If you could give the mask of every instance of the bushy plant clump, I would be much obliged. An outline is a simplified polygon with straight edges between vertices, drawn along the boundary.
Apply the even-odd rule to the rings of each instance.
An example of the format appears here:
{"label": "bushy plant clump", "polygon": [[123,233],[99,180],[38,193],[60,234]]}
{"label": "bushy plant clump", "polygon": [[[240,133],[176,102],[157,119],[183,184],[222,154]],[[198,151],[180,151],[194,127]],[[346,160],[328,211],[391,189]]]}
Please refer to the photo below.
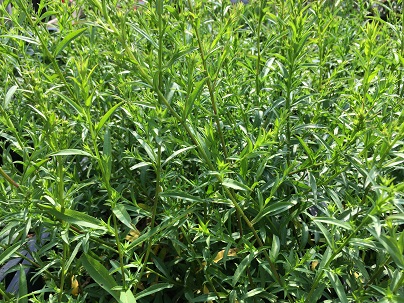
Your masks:
{"label": "bushy plant clump", "polygon": [[[251,1],[247,5],[225,1],[149,1],[135,7],[131,1],[89,0],[71,6],[47,0],[47,13],[39,17],[22,1],[15,1],[11,14],[6,11],[7,1],[1,4],[0,33],[0,103],[0,148],[2,161],[0,187],[0,274],[5,277],[0,284],[0,294],[4,302],[398,302],[404,297],[404,209],[403,204],[404,122],[403,83],[404,51],[404,17],[385,2],[384,7],[389,12],[383,21],[377,13],[369,15],[369,1]],[[58,17],[58,32],[49,32],[44,21],[52,15]],[[74,19],[72,12],[82,6],[86,19]],[[18,257],[21,261],[4,271],[5,265]],[[17,276],[17,284],[10,289],[10,279]]]}

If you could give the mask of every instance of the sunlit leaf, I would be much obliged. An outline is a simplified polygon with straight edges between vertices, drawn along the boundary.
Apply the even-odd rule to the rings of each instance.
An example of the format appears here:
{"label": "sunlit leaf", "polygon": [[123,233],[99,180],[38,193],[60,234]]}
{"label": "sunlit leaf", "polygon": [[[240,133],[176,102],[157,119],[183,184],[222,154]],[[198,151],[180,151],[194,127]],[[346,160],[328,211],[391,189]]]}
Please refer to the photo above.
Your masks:
{"label": "sunlit leaf", "polygon": [[95,282],[109,293],[117,300],[120,302],[120,295],[118,291],[114,290],[118,285],[114,278],[110,274],[108,270],[98,261],[89,255],[87,254],[83,254],[80,259],[83,266],[88,273]]}
{"label": "sunlit leaf", "polygon": [[71,224],[74,224],[79,226],[84,227],[106,231],[107,229],[101,221],[85,213],[69,209],[65,209],[63,213],[62,212],[60,206],[54,207],[47,205],[41,204],[37,204],[39,208],[51,215],[56,217],[58,220],[65,221]]}
{"label": "sunlit leaf", "polygon": [[54,52],[54,57],[57,57],[62,50],[72,41],[78,37],[86,31],[87,29],[85,26],[84,28],[78,29],[70,33],[59,43],[58,44]]}
{"label": "sunlit leaf", "polygon": [[251,191],[251,190],[247,185],[243,184],[242,183],[235,180],[229,178],[225,178],[222,183],[223,186],[234,189],[239,190],[247,191]]}
{"label": "sunlit leaf", "polygon": [[232,286],[235,287],[241,277],[241,276],[245,271],[246,269],[250,264],[254,258],[254,253],[251,253],[245,257],[240,263],[237,267],[237,268],[233,276],[232,282]]}
{"label": "sunlit leaf", "polygon": [[84,156],[91,157],[93,156],[89,153],[82,150],[74,149],[64,149],[66,150],[61,150],[61,151],[50,154],[50,156],[66,156],[79,155]]}
{"label": "sunlit leaf", "polygon": [[173,284],[165,283],[159,283],[151,286],[140,292],[135,295],[135,299],[137,300],[143,297],[149,296],[164,289],[165,289],[173,287]]}

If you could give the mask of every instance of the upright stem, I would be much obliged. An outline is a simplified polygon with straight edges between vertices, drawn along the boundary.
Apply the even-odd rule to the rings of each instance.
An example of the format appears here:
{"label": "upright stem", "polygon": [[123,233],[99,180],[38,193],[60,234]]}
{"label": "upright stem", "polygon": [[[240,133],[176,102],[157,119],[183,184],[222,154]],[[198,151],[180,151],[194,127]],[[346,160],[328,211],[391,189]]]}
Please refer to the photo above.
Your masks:
{"label": "upright stem", "polygon": [[[61,213],[64,213],[65,209],[64,188],[64,176],[63,165],[64,163],[63,156],[56,156],[57,168],[57,201],[61,208]],[[63,298],[64,288],[65,281],[67,272],[66,265],[70,251],[69,244],[63,241],[63,254],[60,278],[60,283],[58,299],[59,302],[62,302]],[[65,222],[62,222],[62,232],[67,232],[69,227],[68,226],[69,224]]]}
{"label": "upright stem", "polygon": [[255,85],[256,83],[256,93],[259,100],[261,89],[261,82],[260,78],[261,70],[261,34],[262,22],[264,14],[264,8],[266,0],[261,0],[260,2],[259,17],[257,31],[257,38],[256,45],[257,53],[256,74]]}
{"label": "upright stem", "polygon": [[[401,18],[401,29],[399,32],[401,33],[400,46],[400,53],[402,58],[404,55],[404,9],[404,1],[402,1],[401,8],[401,13],[402,11]],[[400,64],[398,80],[397,90],[400,97],[402,98],[404,94],[404,86],[402,80],[402,75],[403,65],[402,60],[399,60]]]}
{"label": "upright stem", "polygon": [[[220,123],[220,119],[219,119],[216,101],[215,92],[215,88],[208,70],[207,65],[206,58],[201,38],[198,25],[195,21],[191,23],[194,29],[198,44],[200,54],[205,74],[207,78],[207,85],[214,114],[214,117],[218,134],[220,139],[225,160],[226,162],[228,157],[227,149],[225,141]],[[194,14],[193,8],[191,0],[188,1],[189,8],[192,14]]]}
{"label": "upright stem", "polygon": [[[157,162],[155,163],[156,177],[156,184],[154,202],[152,213],[152,216],[150,226],[151,229],[154,228],[155,224],[156,215],[157,211],[157,207],[160,196],[161,190],[160,182],[161,178],[161,146],[160,144],[158,145]],[[150,254],[153,242],[153,237],[151,237],[148,242],[148,243],[144,259],[143,261],[141,270],[139,274],[139,278],[137,282],[137,284],[134,290],[135,293],[137,289],[147,265],[147,264]]]}
{"label": "upright stem", "polygon": [[164,35],[163,28],[163,19],[162,21],[163,1],[161,0],[157,0],[156,3],[157,7],[158,25],[158,31],[159,35],[158,46],[159,47],[158,52],[158,78],[159,84],[158,82],[158,87],[160,91],[163,91],[163,81],[162,76],[163,70],[162,72],[163,51],[163,33]]}
{"label": "upright stem", "polygon": [[[115,32],[128,56],[128,59],[136,66],[136,70],[141,78],[148,86],[153,87],[159,99],[178,122],[180,123],[191,140],[195,145],[201,157],[205,162],[211,171],[216,171],[216,167],[206,153],[200,142],[194,134],[189,125],[176,111],[167,100],[162,91],[158,89],[158,87],[153,86],[153,81],[146,70],[139,63],[126,41],[125,33],[120,33],[106,14],[105,16],[109,25],[113,32]],[[252,232],[259,246],[264,247],[263,243],[248,217],[247,217],[237,201],[237,199],[228,187],[222,187],[229,198],[236,210]],[[264,257],[270,266],[271,271],[275,280],[281,287],[286,288],[285,282],[280,277],[277,272],[275,265],[271,260],[266,250],[263,250]],[[223,178],[218,174],[218,181],[222,184],[223,182]],[[293,302],[293,298],[288,294],[287,296],[290,302]],[[220,124],[218,124],[219,128]]]}
{"label": "upright stem", "polygon": [[[364,218],[356,229],[351,233],[348,236],[345,240],[332,254],[328,260],[324,265],[322,268],[321,272],[318,273],[313,283],[309,293],[305,301],[305,302],[309,303],[313,302],[312,297],[319,283],[323,277],[326,269],[328,268],[330,264],[336,257],[349,243],[349,242],[368,222],[369,215],[370,215],[375,207],[376,206],[372,206],[368,211]],[[368,187],[364,195],[363,200],[365,200],[368,198],[366,196],[368,192]]]}

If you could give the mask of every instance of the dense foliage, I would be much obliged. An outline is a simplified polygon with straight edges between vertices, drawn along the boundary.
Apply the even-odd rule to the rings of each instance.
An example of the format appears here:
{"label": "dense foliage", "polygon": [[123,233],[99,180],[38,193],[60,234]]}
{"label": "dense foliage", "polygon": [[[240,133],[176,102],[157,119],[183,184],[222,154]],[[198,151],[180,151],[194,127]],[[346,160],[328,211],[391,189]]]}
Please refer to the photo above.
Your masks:
{"label": "dense foliage", "polygon": [[[151,1],[134,9],[131,1],[88,0],[76,3],[84,9],[86,19],[72,20],[75,7],[49,0],[45,19],[52,15],[58,16],[58,32],[52,34],[22,1],[16,1],[11,15],[6,12],[7,0],[1,5],[0,82],[0,146],[2,161],[0,183],[0,266],[18,257],[26,261],[7,269],[9,277],[17,276],[19,281],[13,292],[8,292],[7,278],[0,285],[0,293],[4,302],[398,302],[404,297],[404,201],[403,197],[404,129],[404,18],[383,1],[384,21],[369,1],[252,1],[247,5],[225,1]],[[30,248],[29,256],[22,252]]]}

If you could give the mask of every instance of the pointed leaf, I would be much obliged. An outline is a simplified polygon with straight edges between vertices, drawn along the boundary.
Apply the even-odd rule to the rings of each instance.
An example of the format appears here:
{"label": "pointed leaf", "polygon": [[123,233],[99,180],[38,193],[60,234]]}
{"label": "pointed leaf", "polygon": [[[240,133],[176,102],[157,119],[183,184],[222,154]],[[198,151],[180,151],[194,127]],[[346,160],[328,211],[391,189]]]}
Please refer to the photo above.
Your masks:
{"label": "pointed leaf", "polygon": [[232,281],[232,286],[235,287],[241,276],[254,258],[254,254],[252,253],[251,253],[243,259],[237,268],[234,274]]}
{"label": "pointed leaf", "polygon": [[206,203],[206,200],[196,196],[191,195],[187,193],[178,191],[165,191],[160,193],[160,196],[164,197],[168,197],[178,199],[187,201],[196,202]]}
{"label": "pointed leaf", "polygon": [[332,286],[336,293],[339,298],[339,302],[344,303],[348,303],[348,300],[345,292],[344,287],[341,282],[339,278],[335,273],[328,271],[325,272],[330,280]]}
{"label": "pointed leaf", "polygon": [[[9,258],[21,247],[21,243],[17,242],[18,243],[15,243],[11,246],[9,247],[0,254],[0,264],[4,264],[5,262],[9,261]],[[0,271],[1,273],[1,269]]]}
{"label": "pointed leaf", "polygon": [[378,239],[381,244],[385,247],[388,253],[389,253],[393,260],[399,268],[403,270],[404,268],[404,259],[403,252],[400,248],[396,239],[388,236],[382,235]]}
{"label": "pointed leaf", "polygon": [[285,202],[281,201],[279,202],[271,203],[260,211],[256,217],[251,221],[252,224],[256,224],[258,222],[264,217],[270,215],[272,216],[277,215],[289,209],[298,203],[296,202],[298,201],[293,200]]}
{"label": "pointed leaf", "polygon": [[104,125],[109,118],[116,110],[118,108],[125,102],[123,101],[120,102],[114,106],[102,117],[100,121],[96,126],[96,132],[98,133],[100,130]]}
{"label": "pointed leaf", "polygon": [[136,303],[136,300],[131,290],[129,288],[126,292],[122,291],[120,294],[120,302],[123,303]]}
{"label": "pointed leaf", "polygon": [[351,230],[352,228],[350,224],[346,222],[340,220],[334,219],[336,218],[322,217],[313,217],[313,220],[316,221],[338,226],[348,230]]}
{"label": "pointed leaf", "polygon": [[192,110],[195,100],[198,98],[202,91],[202,89],[207,79],[208,78],[205,78],[200,81],[196,83],[195,88],[186,101],[184,110],[183,114],[183,118],[184,120],[187,119],[188,116]]}
{"label": "pointed leaf", "polygon": [[157,283],[159,284],[155,284],[144,290],[138,293],[135,297],[137,300],[143,297],[145,297],[151,295],[164,289],[173,287],[173,284],[165,283]]}
{"label": "pointed leaf", "polygon": [[229,178],[225,178],[222,183],[223,186],[231,188],[238,190],[251,191],[251,190],[247,185],[243,184],[242,183],[235,180]]}
{"label": "pointed leaf", "polygon": [[66,150],[61,150],[61,151],[50,154],[50,156],[62,156],[79,155],[86,156],[91,158],[92,156],[91,154],[82,150],[74,149],[64,149]]}
{"label": "pointed leaf", "polygon": [[25,269],[23,267],[21,263],[19,273],[20,273],[19,278],[18,298],[18,302],[21,303],[28,303],[28,297],[26,296],[28,292],[28,289],[26,275]]}
{"label": "pointed leaf", "polygon": [[6,109],[7,109],[9,104],[10,104],[12,98],[16,91],[18,87],[19,86],[15,85],[13,86],[7,91],[3,105],[3,108]]}
{"label": "pointed leaf", "polygon": [[113,208],[113,212],[119,221],[120,221],[128,227],[128,228],[133,229],[133,228],[130,216],[123,204],[118,204]]}
{"label": "pointed leaf", "polygon": [[56,57],[71,41],[80,36],[83,32],[87,30],[87,28],[81,28],[70,33],[58,44],[54,52],[54,57]]}
{"label": "pointed leaf", "polygon": [[30,44],[32,44],[39,45],[40,43],[39,41],[34,39],[34,38],[22,36],[20,35],[2,35],[1,38],[11,38],[24,41]]}
{"label": "pointed leaf", "polygon": [[107,228],[103,224],[103,222],[85,213],[83,213],[73,210],[69,209],[65,209],[63,214],[61,210],[60,206],[54,207],[47,205],[41,204],[37,204],[37,206],[51,215],[62,221],[65,221],[69,223],[84,227],[107,231]]}
{"label": "pointed leaf", "polygon": [[193,149],[196,147],[194,146],[188,146],[190,147],[183,148],[179,150],[176,151],[171,155],[163,162],[161,166],[163,167],[165,164],[169,163],[169,161],[180,154],[185,152],[191,149]]}
{"label": "pointed leaf", "polygon": [[94,281],[101,287],[111,294],[114,298],[120,302],[120,297],[119,292],[113,289],[118,286],[117,282],[114,279],[110,274],[108,270],[98,261],[87,254],[83,254],[80,259],[85,269],[89,274]]}

